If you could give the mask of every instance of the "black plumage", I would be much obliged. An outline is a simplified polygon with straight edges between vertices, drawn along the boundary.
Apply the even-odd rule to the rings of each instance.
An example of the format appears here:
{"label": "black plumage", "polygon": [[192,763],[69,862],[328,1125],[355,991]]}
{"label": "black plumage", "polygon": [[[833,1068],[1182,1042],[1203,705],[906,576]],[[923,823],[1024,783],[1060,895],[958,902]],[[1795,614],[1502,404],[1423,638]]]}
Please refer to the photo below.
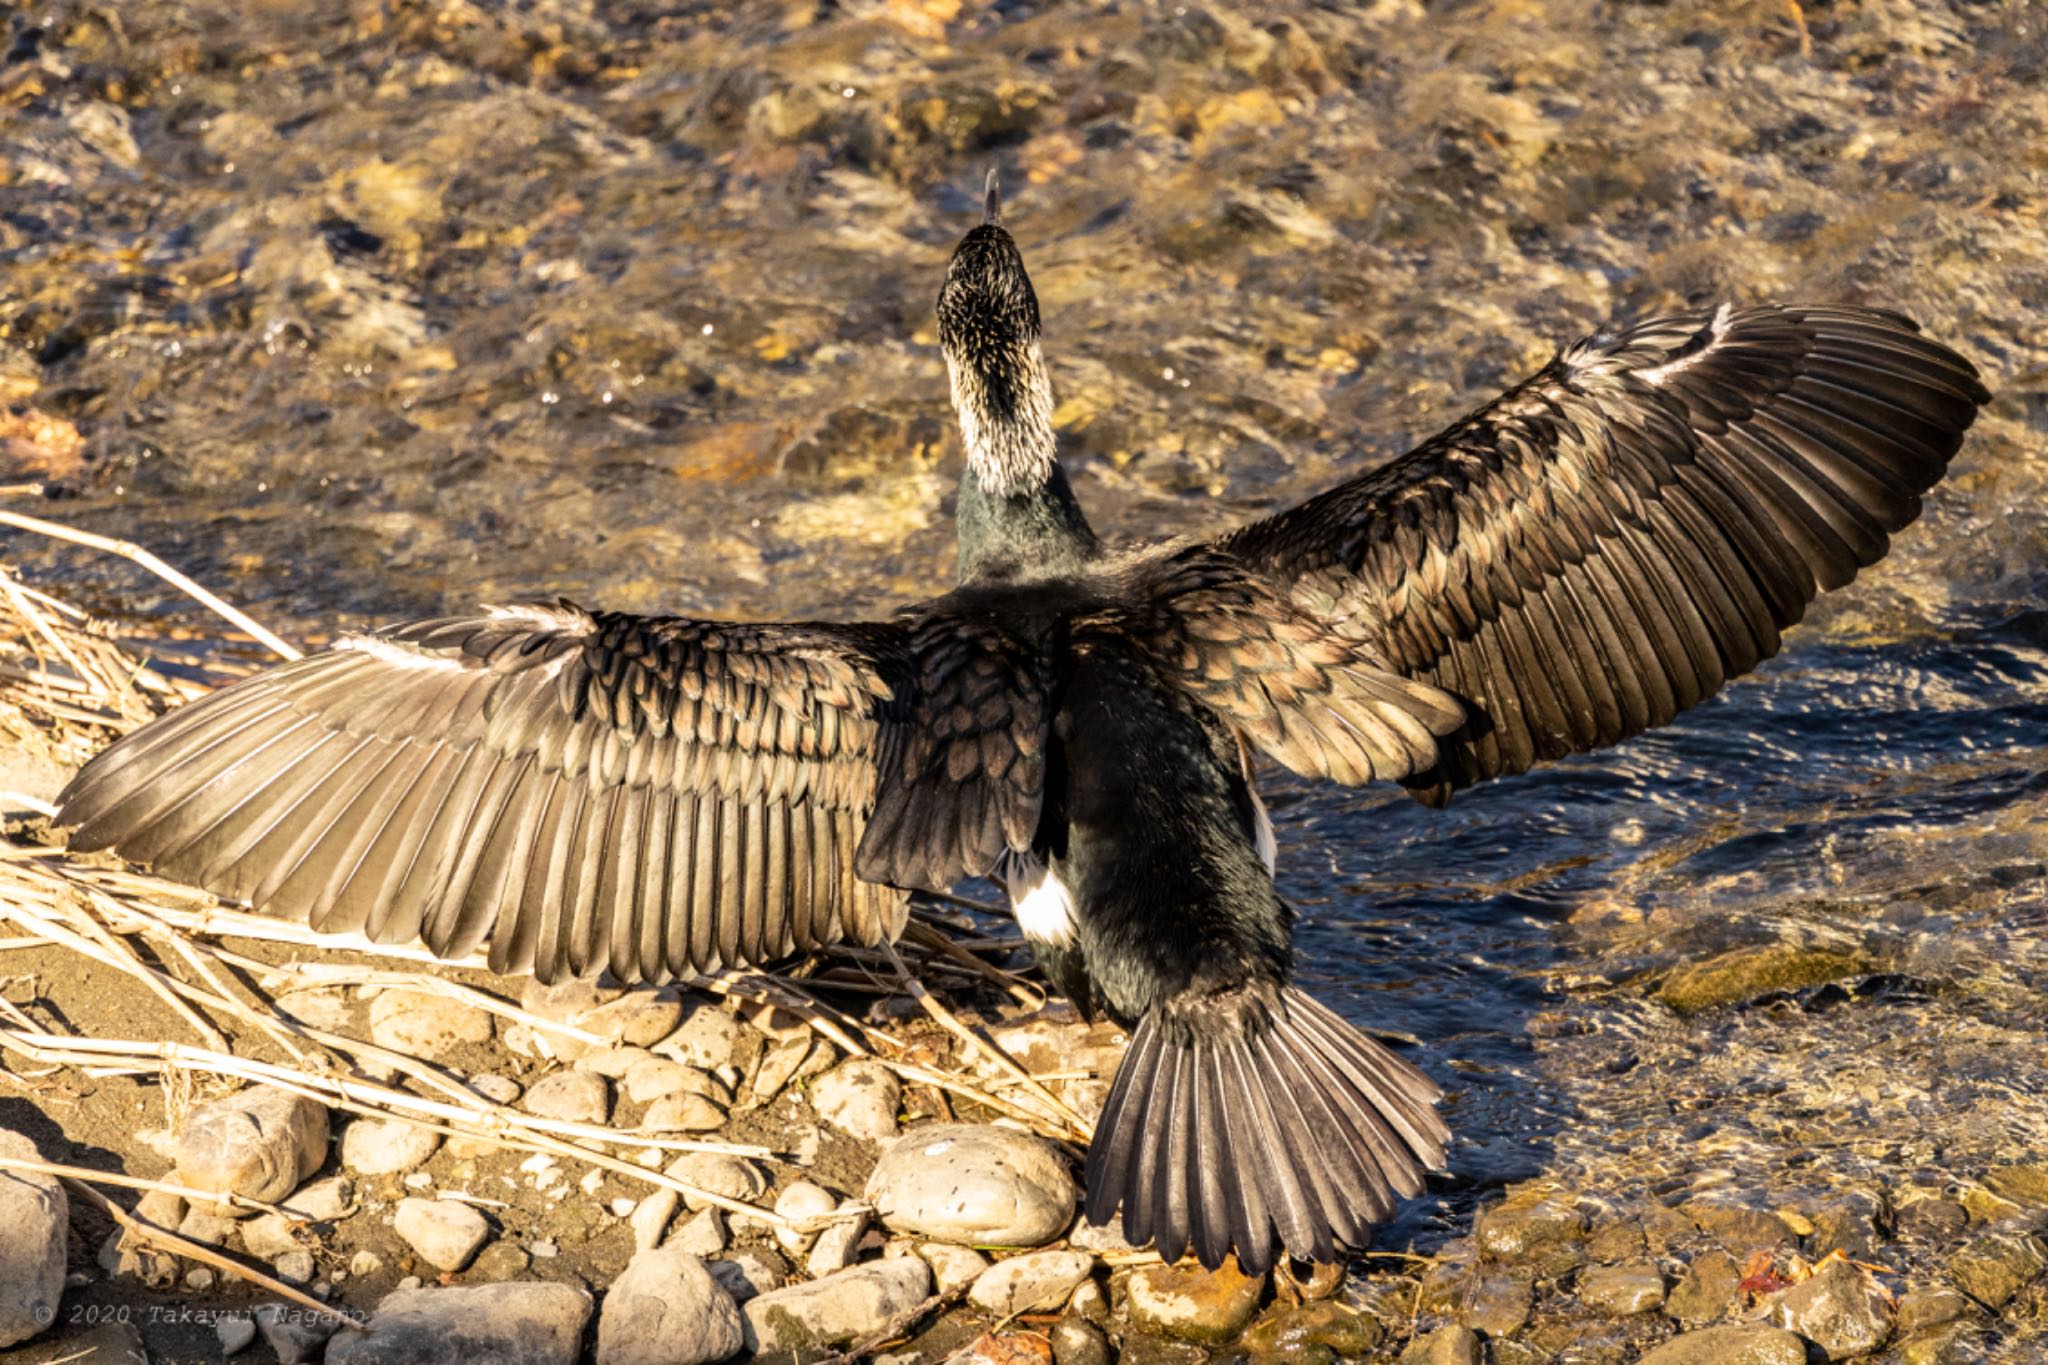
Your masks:
{"label": "black plumage", "polygon": [[1058,464],[1036,298],[990,191],[988,220],[956,252],[938,310],[968,461],[959,502],[960,586],[885,623],[753,625],[534,606],[393,627],[239,683],[148,725],[89,763],[61,797],[75,848],[106,848],[316,928],[463,954],[486,945],[495,970],[656,981],[900,931],[907,889],[1001,875],[1050,978],[1086,1012],[1105,1012],[1134,1031],[1087,1159],[1088,1213],[1165,1252],[1265,1268],[1278,1250],[1325,1260],[1359,1244],[1445,1155],[1433,1082],[1290,985],[1292,912],[1275,889],[1250,754],[1341,783],[1398,780],[1424,801],[1658,726],[1768,657],[1817,591],[1845,584],[1915,517],[1987,396],[1968,363],[1897,315],[1847,306],[1725,308],[1666,317],[1570,347],[1536,376],[1400,459],[1215,541],[1108,548],[1093,533]]}

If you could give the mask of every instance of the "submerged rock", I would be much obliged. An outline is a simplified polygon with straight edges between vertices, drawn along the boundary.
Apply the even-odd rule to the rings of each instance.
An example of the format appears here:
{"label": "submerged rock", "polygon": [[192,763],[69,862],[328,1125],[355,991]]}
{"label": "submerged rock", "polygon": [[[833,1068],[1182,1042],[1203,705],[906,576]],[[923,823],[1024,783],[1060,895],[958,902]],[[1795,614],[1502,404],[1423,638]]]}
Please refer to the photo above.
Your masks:
{"label": "submerged rock", "polygon": [[2048,1262],[2041,1239],[2030,1234],[1994,1233],[1975,1238],[1950,1259],[1950,1272],[1958,1286],[1974,1300],[1993,1310],[2000,1308],[2041,1275]]}
{"label": "submerged rock", "polygon": [[932,1125],[909,1132],[885,1149],[866,1185],[866,1198],[889,1229],[973,1245],[1039,1246],[1061,1235],[1072,1219],[1079,1194],[1057,1150],[1041,1138],[1010,1129],[975,1125]]}
{"label": "submerged rock", "polygon": [[1774,944],[1738,949],[1677,969],[1660,985],[1655,998],[1680,1014],[1691,1014],[1751,1000],[1776,991],[1793,990],[1866,974],[1875,967],[1861,955],[1788,943]]}
{"label": "submerged rock", "polygon": [[1414,1340],[1400,1355],[1401,1365],[1480,1365],[1482,1358],[1482,1343],[1478,1335],[1466,1326],[1452,1326],[1433,1331]]}
{"label": "submerged rock", "polygon": [[752,1352],[781,1351],[802,1352],[821,1346],[843,1346],[871,1333],[928,1298],[932,1288],[931,1272],[924,1262],[914,1257],[898,1257],[849,1268],[820,1280],[760,1294],[743,1305],[745,1348]]}
{"label": "submerged rock", "polygon": [[1776,1328],[1755,1326],[1723,1326],[1688,1332],[1643,1354],[1637,1365],[1807,1365],[1806,1345],[1792,1332]]}
{"label": "submerged rock", "polygon": [[1708,1250],[1695,1257],[1666,1300],[1665,1312],[1677,1321],[1690,1325],[1711,1322],[1725,1315],[1734,1307],[1742,1275],[1741,1267],[1728,1253],[1718,1250]]}
{"label": "submerged rock", "polygon": [[[66,1192],[54,1177],[14,1171],[0,1171],[0,1347],[9,1346],[41,1333],[55,1321],[64,1283],[68,1255],[69,1207]],[[0,1129],[0,1155],[18,1160],[40,1160],[37,1150],[25,1135]]]}
{"label": "submerged rock", "polygon": [[1653,1262],[1640,1261],[1588,1268],[1580,1276],[1577,1283],[1578,1296],[1588,1307],[1608,1317],[1625,1317],[1657,1310],[1665,1304],[1666,1289],[1662,1274]]}
{"label": "submerged rock", "polygon": [[598,1365],[700,1365],[724,1359],[740,1351],[743,1337],[740,1309],[697,1256],[670,1247],[639,1253],[607,1290],[600,1318],[597,1351]]}
{"label": "submerged rock", "polygon": [[584,1290],[563,1283],[519,1283],[398,1290],[381,1300],[367,1327],[339,1333],[327,1348],[326,1365],[485,1365],[575,1365],[592,1300]]}
{"label": "submerged rock", "polygon": [[1376,1316],[1335,1299],[1310,1303],[1275,1315],[1255,1325],[1242,1337],[1242,1346],[1256,1355],[1271,1354],[1286,1358],[1302,1357],[1319,1346],[1347,1359],[1369,1355],[1382,1341],[1386,1331]]}

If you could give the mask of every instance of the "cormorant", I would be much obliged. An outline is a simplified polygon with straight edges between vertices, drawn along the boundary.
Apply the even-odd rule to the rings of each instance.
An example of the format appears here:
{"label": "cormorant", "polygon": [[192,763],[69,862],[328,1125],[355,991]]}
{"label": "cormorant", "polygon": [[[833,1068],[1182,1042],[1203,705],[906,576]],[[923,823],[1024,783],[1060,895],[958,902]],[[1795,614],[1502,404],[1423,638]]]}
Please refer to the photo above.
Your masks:
{"label": "cormorant", "polygon": [[1843,586],[1916,516],[1987,396],[1969,363],[1898,314],[1847,305],[1722,307],[1675,314],[1572,344],[1532,377],[1403,457],[1218,539],[1108,546],[1092,532],[1059,464],[1037,302],[990,182],[985,220],[957,246],[937,305],[941,339],[968,459],[958,499],[959,585],[882,623],[756,624],[524,605],[382,629],[237,683],[145,726],[88,763],[60,798],[74,849],[106,849],[312,927],[463,955],[485,945],[494,971],[654,982],[900,931],[907,890],[999,876],[1047,976],[1086,1014],[1104,1013],[1133,1031],[1086,1159],[1086,1214],[1163,1253],[1263,1270],[1278,1249],[1323,1261],[1359,1245],[1446,1151],[1433,1082],[1290,984],[1292,910],[1274,889],[1272,832],[1252,786],[1254,751],[1312,778],[1398,782],[1424,802],[1658,726],[1771,655],[1818,590]]}

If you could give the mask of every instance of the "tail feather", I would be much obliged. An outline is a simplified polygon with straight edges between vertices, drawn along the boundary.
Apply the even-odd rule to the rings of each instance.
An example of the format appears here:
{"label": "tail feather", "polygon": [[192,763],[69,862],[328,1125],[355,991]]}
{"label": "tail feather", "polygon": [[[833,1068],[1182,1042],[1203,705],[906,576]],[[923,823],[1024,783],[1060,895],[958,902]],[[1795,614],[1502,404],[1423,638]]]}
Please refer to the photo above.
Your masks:
{"label": "tail feather", "polygon": [[1216,1267],[1233,1251],[1244,1269],[1258,1274],[1271,1266],[1277,1247],[1294,1256],[1329,1261],[1344,1247],[1358,1247],[1401,1198],[1421,1192],[1423,1171],[1441,1166],[1449,1134],[1432,1107],[1441,1092],[1429,1079],[1302,992],[1289,988],[1267,1009],[1154,1012],[1141,1021],[1108,1097],[1086,1165],[1087,1216],[1099,1226],[1122,1210],[1124,1234],[1137,1245],[1152,1241],[1170,1262],[1193,1250],[1205,1266]]}

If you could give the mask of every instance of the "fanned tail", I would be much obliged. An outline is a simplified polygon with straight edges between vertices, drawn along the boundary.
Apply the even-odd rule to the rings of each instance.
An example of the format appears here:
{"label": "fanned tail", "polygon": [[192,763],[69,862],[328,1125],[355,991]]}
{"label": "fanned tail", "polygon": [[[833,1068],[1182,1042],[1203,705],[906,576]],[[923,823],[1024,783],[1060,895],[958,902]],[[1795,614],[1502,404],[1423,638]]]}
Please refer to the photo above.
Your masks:
{"label": "fanned tail", "polygon": [[1427,1077],[1300,990],[1287,987],[1269,1007],[1238,999],[1219,1006],[1157,1009],[1142,1019],[1113,1083],[1086,1164],[1087,1218],[1100,1226],[1122,1209],[1125,1238],[1138,1245],[1151,1241],[1169,1263],[1192,1251],[1211,1269],[1234,1251],[1241,1267],[1256,1275],[1271,1267],[1276,1244],[1293,1256],[1329,1262],[1344,1248],[1364,1247],[1373,1226],[1391,1215],[1397,1200],[1421,1193],[1424,1170],[1442,1167],[1449,1132],[1433,1110],[1441,1090]]}

